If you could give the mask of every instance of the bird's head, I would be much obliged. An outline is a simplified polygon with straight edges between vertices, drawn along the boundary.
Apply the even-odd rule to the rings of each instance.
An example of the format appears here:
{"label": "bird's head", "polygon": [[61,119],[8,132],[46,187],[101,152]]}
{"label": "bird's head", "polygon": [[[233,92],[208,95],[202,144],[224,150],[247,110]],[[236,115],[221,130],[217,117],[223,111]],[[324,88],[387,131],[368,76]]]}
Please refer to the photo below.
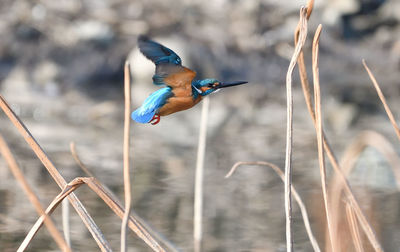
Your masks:
{"label": "bird's head", "polygon": [[202,79],[204,80],[199,80],[195,81],[192,83],[193,91],[202,96],[205,96],[220,89],[221,88],[229,87],[244,84],[248,82],[246,81],[225,82],[221,82],[215,79]]}

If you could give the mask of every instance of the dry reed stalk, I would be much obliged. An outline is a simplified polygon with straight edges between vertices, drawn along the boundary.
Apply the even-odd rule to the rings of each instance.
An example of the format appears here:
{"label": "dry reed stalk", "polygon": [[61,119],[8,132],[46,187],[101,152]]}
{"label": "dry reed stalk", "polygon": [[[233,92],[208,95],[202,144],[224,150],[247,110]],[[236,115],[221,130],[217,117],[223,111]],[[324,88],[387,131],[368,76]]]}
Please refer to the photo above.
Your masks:
{"label": "dry reed stalk", "polygon": [[[306,207],[302,200],[300,196],[293,185],[291,185],[291,189],[293,192],[294,197],[300,208],[306,230],[312,246],[314,250],[314,251],[319,252],[321,251],[317,241],[314,235],[313,235],[308,216]],[[284,174],[281,169],[277,166],[271,163],[262,161],[258,161],[254,162],[236,162],[224,178],[228,178],[231,177],[238,167],[239,167],[243,165],[255,165],[268,167],[272,169],[276,172],[283,182],[285,181],[285,177]]]}
{"label": "dry reed stalk", "polygon": [[[78,177],[71,181],[55,199],[49,206],[46,210],[46,214],[50,214],[63,198],[73,193],[80,185],[85,184],[101,198],[118,216],[122,219],[124,212],[123,207],[111,197],[98,180],[92,177]],[[161,252],[165,252],[165,251],[141,225],[137,220],[130,216],[128,224],[131,229],[143,240],[146,242],[153,251]],[[43,223],[43,214],[35,224],[28,235],[25,240],[32,239]]]}
{"label": "dry reed stalk", "polygon": [[329,243],[333,251],[337,251],[335,244],[336,239],[335,234],[332,227],[331,210],[329,204],[327,189],[326,180],[326,172],[324,150],[323,146],[324,144],[322,119],[321,102],[321,97],[319,77],[319,69],[318,65],[319,61],[319,41],[322,29],[321,23],[316,30],[313,42],[312,49],[312,68],[313,72],[314,92],[314,99],[316,122],[316,128],[318,151],[318,155],[319,163],[321,178],[321,183],[323,195],[326,216],[329,235]]}
{"label": "dry reed stalk", "polygon": [[[38,198],[30,186],[18,165],[15,159],[3,137],[0,134],[0,152],[3,157],[8,165],[13,175],[20,184],[22,188],[28,197],[31,203],[34,207],[39,216],[45,214],[45,211]],[[49,218],[45,218],[44,222],[50,234],[59,247],[61,251],[71,251],[70,246],[64,239],[61,234],[56,227],[53,221]]]}
{"label": "dry reed stalk", "polygon": [[[370,224],[366,218],[359,205],[352,191],[349,183],[343,173],[340,167],[336,157],[333,152],[326,137],[323,131],[324,141],[324,148],[327,155],[335,172],[339,177],[339,178],[343,183],[344,188],[346,195],[352,204],[350,205],[353,207],[358,219],[359,219],[361,226],[366,234],[369,240],[376,251],[383,251],[382,247],[379,242]],[[311,106],[311,110],[309,110],[310,115],[313,120],[315,126],[315,114]],[[334,230],[336,230],[335,224],[336,220],[335,214],[333,211],[332,216],[333,222],[332,222]],[[310,102],[305,96],[306,103]],[[307,92],[307,89],[302,91]],[[303,82],[306,79],[302,79]],[[309,105],[306,106],[309,107]]]}
{"label": "dry reed stalk", "polygon": [[351,233],[352,239],[354,241],[354,245],[357,252],[364,252],[364,250],[362,244],[361,238],[358,225],[355,214],[351,206],[349,205],[352,203],[346,202],[346,210],[347,222],[348,222]]}
{"label": "dry reed stalk", "polygon": [[[377,132],[373,131],[363,131],[350,143],[344,152],[341,162],[343,173],[347,176],[350,174],[354,166],[360,155],[366,147],[370,146],[376,149],[383,155],[390,165],[396,181],[398,189],[400,190],[400,159],[396,151],[395,147],[391,144],[389,140],[382,135]],[[333,181],[332,185],[340,185],[340,181],[337,179]],[[335,191],[339,191],[338,187],[334,187]]]}
{"label": "dry reed stalk", "polygon": [[195,177],[195,184],[194,207],[194,234],[194,252],[201,252],[202,234],[202,229],[203,195],[203,188],[204,166],[204,162],[206,146],[207,127],[209,106],[209,97],[205,97],[202,104],[202,110],[200,123],[200,127],[198,147],[196,166]]}
{"label": "dry reed stalk", "polygon": [[[341,165],[343,172],[346,177],[350,174],[354,167],[358,159],[360,154],[364,151],[365,148],[369,146],[373,147],[377,150],[383,155],[390,165],[394,174],[396,179],[397,186],[400,190],[400,159],[396,152],[395,148],[391,144],[384,136],[376,132],[372,131],[364,131],[355,138],[352,141],[346,148],[341,161]],[[337,175],[332,178],[331,185],[331,207],[334,213],[340,213],[340,205],[343,187],[344,186],[340,178]],[[338,231],[338,224],[340,220],[337,216],[335,222],[335,230]],[[340,244],[340,241],[337,242]]]}
{"label": "dry reed stalk", "polygon": [[[114,198],[112,196],[103,186],[100,182],[93,178],[88,185],[110,208],[118,217],[122,219],[124,214],[124,210],[121,204]],[[155,251],[163,252],[165,251],[151,235],[147,231],[141,224],[140,222],[130,215],[128,225],[133,232],[135,232],[138,237],[142,239],[145,243],[149,245],[149,247]]]}
{"label": "dry reed stalk", "polygon": [[[131,214],[133,219],[135,219],[143,226],[145,230],[147,230],[149,234],[157,240],[161,241],[168,249],[168,251],[175,252],[179,252],[179,250],[172,242],[168,240],[161,234],[156,231],[132,209],[130,214]],[[88,167],[83,163],[79,157],[79,156],[74,143],[72,141],[70,145],[71,149],[71,152],[74,158],[78,165],[84,172],[84,173],[90,177],[95,177]],[[121,205],[118,199],[115,195],[106,185],[102,184],[102,186],[105,192],[116,204]],[[131,228],[134,232],[135,230]]]}
{"label": "dry reed stalk", "polygon": [[[59,187],[62,188],[67,184],[65,180],[61,175],[47,156],[44,151],[31,134],[26,127],[10,107],[4,98],[0,94],[0,106],[5,113],[16,128],[24,138],[25,140],[32,149],[42,163],[46,168]],[[102,251],[111,251],[108,241],[106,241],[102,234],[100,230],[75,194],[71,194],[68,198],[89,231]]]}
{"label": "dry reed stalk", "polygon": [[[306,9],[307,11],[306,18],[308,21],[310,17],[314,8],[314,0],[308,0],[307,3]],[[299,39],[300,31],[301,27],[301,24],[300,19],[299,21],[296,28],[294,33],[295,41],[295,45],[296,45]],[[300,54],[303,55],[303,54],[302,50]],[[300,56],[298,59],[300,60]]]}
{"label": "dry reed stalk", "polygon": [[293,106],[292,83],[292,74],[297,61],[299,55],[305,42],[307,33],[307,10],[304,6],[300,10],[300,29],[299,42],[296,46],[290,63],[288,69],[286,77],[287,105],[287,120],[286,143],[285,168],[285,204],[286,226],[286,239],[287,251],[289,252],[293,251],[293,242],[291,225],[292,211],[291,194],[291,190],[292,150],[292,146],[293,138],[292,140],[293,128]]}
{"label": "dry reed stalk", "polygon": [[32,240],[43,224],[44,220],[47,219],[46,216],[51,214],[63,199],[66,197],[81,185],[83,184],[85,179],[88,179],[86,178],[77,178],[67,184],[63,191],[58,195],[55,198],[50,204],[43,215],[42,214],[28,233],[24,240],[21,244],[17,251],[18,252],[26,251],[25,250]]}
{"label": "dry reed stalk", "polygon": [[392,113],[390,108],[387,103],[386,99],[380,88],[380,86],[373,74],[367,65],[365,60],[363,58],[362,62],[372,82],[381,101],[387,114],[392,125],[394,129],[399,140],[400,140],[400,130]]}
{"label": "dry reed stalk", "polygon": [[[0,95],[0,106],[14,125],[37,155],[59,186],[62,184],[66,185],[66,182],[57,170],[28,130],[7,103],[4,98]],[[68,197],[70,201],[89,230],[102,251],[112,251],[108,243],[104,238],[101,232],[79,200],[73,192]],[[149,233],[142,227],[138,221],[131,216],[128,224],[131,230],[133,231],[155,251],[165,251]],[[121,205],[116,201],[104,190],[97,193],[110,208],[116,214],[122,219],[124,211]],[[98,182],[97,186],[102,189],[102,185]]]}
{"label": "dry reed stalk", "polygon": [[[356,199],[346,178],[343,174],[340,167],[336,157],[333,152],[325,135],[323,130],[324,148],[327,156],[336,174],[338,174],[341,181],[343,181],[344,185],[345,192],[352,204],[351,205],[354,209],[355,213],[359,219],[361,226],[366,234],[371,243],[376,251],[383,251],[382,247],[377,239],[375,234],[370,224],[363,213]],[[315,112],[314,113],[311,97],[310,86],[308,81],[305,63],[304,59],[304,55],[301,53],[298,60],[299,68],[299,73],[303,91],[304,96],[308,111],[310,115],[314,125],[314,127],[316,123]],[[332,219],[335,220],[335,213],[332,213],[333,216]],[[334,225],[336,221],[333,221],[333,225]],[[295,41],[297,40],[295,35]]]}
{"label": "dry reed stalk", "polygon": [[78,165],[84,172],[87,176],[91,177],[95,177],[94,175],[86,166],[80,159],[77,153],[75,144],[74,142],[70,142],[70,151],[74,159]]}
{"label": "dry reed stalk", "polygon": [[[311,96],[310,85],[308,85],[308,81],[307,72],[304,59],[304,53],[302,49],[298,58],[298,65],[299,73],[301,81],[302,89],[305,97],[308,110],[312,113],[312,117],[314,120],[315,116],[315,115],[313,110]],[[309,0],[307,3],[307,19],[309,19],[312,13],[313,8],[314,4],[314,0]],[[300,22],[299,22],[295,31],[294,36],[295,45],[297,45],[298,41],[299,41],[300,29]]]}
{"label": "dry reed stalk", "polygon": [[124,84],[125,106],[124,131],[123,154],[123,172],[124,182],[125,204],[125,210],[121,226],[121,252],[127,252],[127,246],[126,242],[127,238],[127,226],[130,213],[131,209],[131,193],[130,170],[130,159],[129,155],[130,147],[130,124],[131,102],[131,95],[130,72],[130,63],[126,61],[124,69]]}
{"label": "dry reed stalk", "polygon": [[62,223],[64,236],[65,240],[69,247],[71,247],[70,230],[70,209],[68,200],[63,200],[62,203]]}

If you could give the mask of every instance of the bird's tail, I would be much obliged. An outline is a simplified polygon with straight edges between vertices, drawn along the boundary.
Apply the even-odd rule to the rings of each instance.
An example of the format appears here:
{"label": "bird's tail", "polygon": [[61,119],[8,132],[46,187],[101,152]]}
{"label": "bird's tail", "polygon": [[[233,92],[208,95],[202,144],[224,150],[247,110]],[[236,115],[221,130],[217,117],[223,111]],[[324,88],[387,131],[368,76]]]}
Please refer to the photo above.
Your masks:
{"label": "bird's tail", "polygon": [[144,112],[140,109],[142,108],[139,108],[132,112],[131,117],[134,121],[141,123],[149,123],[151,121],[155,114],[155,111],[153,111],[149,113],[142,113]]}

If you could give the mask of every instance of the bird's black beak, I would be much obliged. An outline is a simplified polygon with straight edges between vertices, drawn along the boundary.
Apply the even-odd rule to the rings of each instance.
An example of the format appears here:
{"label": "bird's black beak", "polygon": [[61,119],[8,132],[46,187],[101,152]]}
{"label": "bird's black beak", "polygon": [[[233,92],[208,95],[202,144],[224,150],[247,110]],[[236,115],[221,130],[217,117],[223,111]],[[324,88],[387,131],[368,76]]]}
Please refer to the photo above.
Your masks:
{"label": "bird's black beak", "polygon": [[233,86],[240,85],[248,83],[247,81],[237,81],[233,82],[220,82],[219,85],[218,84],[215,88],[219,89],[220,88],[230,87]]}

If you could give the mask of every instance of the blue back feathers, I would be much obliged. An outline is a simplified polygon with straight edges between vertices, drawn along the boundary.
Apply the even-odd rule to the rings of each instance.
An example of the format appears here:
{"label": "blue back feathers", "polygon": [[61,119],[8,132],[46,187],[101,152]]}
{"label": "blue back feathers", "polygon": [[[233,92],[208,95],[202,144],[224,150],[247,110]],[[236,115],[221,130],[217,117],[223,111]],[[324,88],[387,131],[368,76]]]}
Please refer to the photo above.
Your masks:
{"label": "blue back feathers", "polygon": [[143,102],[142,106],[135,110],[131,115],[132,119],[140,123],[146,123],[150,122],[154,115],[158,112],[159,108],[163,106],[166,102],[169,97],[173,96],[173,93],[171,92],[172,88],[168,87],[166,87],[158,90],[154,92]]}

